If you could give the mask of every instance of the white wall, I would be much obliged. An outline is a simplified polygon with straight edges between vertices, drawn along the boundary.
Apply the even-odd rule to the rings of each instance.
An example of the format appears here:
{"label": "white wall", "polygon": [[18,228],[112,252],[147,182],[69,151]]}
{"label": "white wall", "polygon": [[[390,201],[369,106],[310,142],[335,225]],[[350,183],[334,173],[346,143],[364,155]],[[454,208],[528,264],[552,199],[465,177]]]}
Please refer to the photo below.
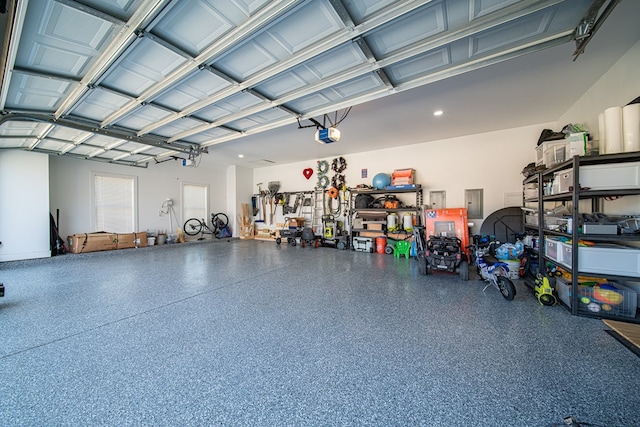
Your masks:
{"label": "white wall", "polygon": [[[426,143],[409,145],[397,148],[374,151],[345,156],[348,165],[345,174],[348,187],[354,187],[359,184],[371,185],[373,176],[380,172],[391,174],[394,169],[412,168],[416,170],[416,183],[421,184],[423,188],[424,203],[428,204],[429,190],[446,190],[447,207],[464,207],[464,190],[482,188],[484,192],[484,217],[505,206],[505,195],[512,193],[521,195],[523,176],[520,171],[529,163],[535,161],[535,149],[538,138],[543,129],[556,127],[556,123],[545,123],[519,128]],[[281,191],[300,191],[311,190],[317,185],[317,161],[260,168],[254,171],[254,193],[257,189],[257,183],[263,182],[263,189],[269,181],[281,181]],[[308,181],[302,174],[303,169],[308,167],[314,169],[314,174]],[[361,178],[361,169],[367,169],[367,179]],[[480,222],[474,225],[474,232],[479,230]],[[326,159],[331,163],[332,159]]]}
{"label": "white wall", "polygon": [[0,261],[8,261],[47,257],[51,256],[50,245],[49,174],[48,155],[19,151],[0,151],[0,206],[2,210],[0,216]]}
{"label": "white wall", "polygon": [[[586,125],[594,139],[599,139],[598,115],[606,109],[613,106],[623,106],[640,96],[640,80],[639,76],[640,64],[640,42],[638,42],[599,79],[558,121],[560,126],[569,123],[581,123]],[[640,211],[640,196],[626,197],[605,203],[603,207],[603,212],[614,215],[637,215]]]}
{"label": "white wall", "polygon": [[244,203],[250,204],[253,192],[252,187],[253,170],[233,165],[227,168],[227,206],[225,211],[229,218],[229,223],[234,237],[239,237],[239,225],[238,216],[241,211],[241,204]]}
{"label": "white wall", "polygon": [[[52,212],[60,208],[60,232],[63,237],[73,234],[97,231],[91,229],[91,173],[96,172],[134,176],[138,176],[138,215],[139,219],[138,226],[139,231],[148,230],[161,230],[174,231],[182,226],[184,220],[181,216],[181,182],[185,182],[209,185],[211,190],[210,199],[210,212],[225,212],[227,207],[226,198],[226,174],[224,170],[214,170],[201,167],[195,168],[183,167],[176,160],[158,164],[152,164],[147,168],[138,168],[56,156],[51,156],[50,161],[51,205]],[[174,215],[160,215],[162,204],[168,197],[174,201]]]}
{"label": "white wall", "polygon": [[559,118],[558,123],[562,126],[569,123],[581,123],[586,125],[594,139],[599,139],[598,115],[609,107],[625,105],[640,95],[640,78],[638,77],[640,68],[640,42],[638,42],[624,55],[568,110]]}

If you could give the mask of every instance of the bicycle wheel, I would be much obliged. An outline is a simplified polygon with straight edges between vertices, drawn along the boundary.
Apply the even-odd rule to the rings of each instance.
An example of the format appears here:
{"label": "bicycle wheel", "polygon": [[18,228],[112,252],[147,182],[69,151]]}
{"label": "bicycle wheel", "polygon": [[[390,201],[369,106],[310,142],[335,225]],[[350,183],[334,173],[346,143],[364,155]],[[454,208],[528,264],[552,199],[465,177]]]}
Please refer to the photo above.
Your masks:
{"label": "bicycle wheel", "polygon": [[226,214],[222,213],[215,213],[217,214],[212,214],[211,220],[213,229],[213,233],[215,237],[219,237],[220,233],[220,230],[228,225],[228,218]]}
{"label": "bicycle wheel", "polygon": [[519,270],[519,277],[522,278],[528,277],[530,274],[530,262],[529,257],[526,253],[522,258],[520,263]]}
{"label": "bicycle wheel", "polygon": [[201,233],[202,231],[203,225],[201,221],[196,218],[192,218],[187,220],[184,224],[183,230],[185,234],[191,236],[195,236]]}

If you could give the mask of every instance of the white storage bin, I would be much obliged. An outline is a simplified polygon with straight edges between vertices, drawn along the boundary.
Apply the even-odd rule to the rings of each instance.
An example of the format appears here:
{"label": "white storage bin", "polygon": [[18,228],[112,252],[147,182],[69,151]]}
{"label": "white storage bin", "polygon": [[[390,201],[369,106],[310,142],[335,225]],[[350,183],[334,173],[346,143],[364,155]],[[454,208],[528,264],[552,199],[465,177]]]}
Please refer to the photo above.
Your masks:
{"label": "white storage bin", "polygon": [[525,216],[525,223],[529,225],[538,226],[539,223],[538,214],[537,212],[533,213],[527,213]]}
{"label": "white storage bin", "polygon": [[596,165],[584,166],[580,168],[580,173],[579,180],[582,188],[588,188],[592,190],[602,190],[633,189],[640,188],[640,162],[630,162],[628,163],[619,163],[608,165]]}
{"label": "white storage bin", "polygon": [[572,245],[568,243],[559,242],[559,249],[558,247],[560,261],[559,262],[568,267],[571,268],[572,264]]}
{"label": "white storage bin", "polygon": [[524,189],[524,198],[527,199],[537,199],[538,195],[538,189],[536,188],[534,189]]}
{"label": "white storage bin", "polygon": [[557,193],[564,193],[572,191],[573,187],[573,169],[559,171],[554,173],[554,182],[556,186]]}
{"label": "white storage bin", "polygon": [[355,251],[368,252],[372,253],[374,250],[373,238],[367,237],[353,237],[352,241],[353,247]]}
{"label": "white storage bin", "polygon": [[545,239],[545,250],[544,252],[546,256],[553,260],[557,262],[561,262],[560,253],[560,241],[550,238]]}
{"label": "white storage bin", "polygon": [[546,167],[550,167],[556,164],[561,163],[567,160],[568,142],[564,140],[548,141],[544,142],[536,147],[536,165],[545,165]]}
{"label": "white storage bin", "polygon": [[587,273],[598,274],[605,274],[636,277],[640,277],[640,249],[610,244],[599,244],[592,247],[579,247],[578,260],[578,271]]}
{"label": "white storage bin", "polygon": [[524,218],[525,224],[537,226],[539,224],[538,217],[539,217],[538,212],[536,209],[525,207],[521,207],[521,208],[524,213]]}

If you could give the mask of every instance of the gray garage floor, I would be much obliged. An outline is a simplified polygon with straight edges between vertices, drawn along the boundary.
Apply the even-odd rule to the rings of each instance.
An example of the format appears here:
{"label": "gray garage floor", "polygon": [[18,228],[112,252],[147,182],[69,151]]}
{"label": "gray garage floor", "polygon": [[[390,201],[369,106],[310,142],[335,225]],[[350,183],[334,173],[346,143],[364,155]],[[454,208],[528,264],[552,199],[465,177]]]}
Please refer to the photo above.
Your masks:
{"label": "gray garage floor", "polygon": [[265,242],[232,240],[181,244],[80,255],[67,255],[36,261],[0,264],[0,279],[7,287],[6,297],[0,300],[0,424],[10,426],[92,425],[349,426],[439,425],[454,426],[557,426],[567,415],[591,426],[640,426],[640,358],[607,334],[600,320],[573,317],[562,307],[542,307],[520,282],[516,300],[507,303],[493,287],[482,292],[483,283],[446,275],[420,276],[413,260],[327,248],[302,248]]}

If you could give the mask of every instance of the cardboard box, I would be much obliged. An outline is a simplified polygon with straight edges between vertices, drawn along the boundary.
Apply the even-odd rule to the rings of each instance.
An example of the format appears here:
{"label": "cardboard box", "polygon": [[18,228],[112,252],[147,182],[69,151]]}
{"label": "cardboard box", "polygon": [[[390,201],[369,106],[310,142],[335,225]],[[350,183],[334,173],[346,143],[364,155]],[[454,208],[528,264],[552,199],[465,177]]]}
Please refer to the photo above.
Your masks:
{"label": "cardboard box", "polygon": [[93,233],[75,234],[67,238],[70,253],[81,253],[110,250],[140,247],[147,246],[147,236],[146,232],[128,233],[114,233],[101,232],[97,233]]}
{"label": "cardboard box", "polygon": [[382,231],[383,229],[383,223],[377,222],[370,222],[364,221],[366,222],[363,222],[367,230],[377,230]]}
{"label": "cardboard box", "polygon": [[142,247],[147,246],[147,236],[146,232],[139,232],[135,233],[126,233],[116,234],[116,249],[124,249],[129,248]]}
{"label": "cardboard box", "polygon": [[411,185],[415,184],[415,170],[411,168],[405,169],[397,169],[393,172],[391,181],[391,185],[394,186],[407,185]]}
{"label": "cardboard box", "polygon": [[67,238],[69,248],[68,248],[71,253],[79,253],[112,250],[116,249],[117,239],[117,235],[114,233],[95,233],[75,234]]}
{"label": "cardboard box", "polygon": [[357,212],[358,217],[363,219],[361,220],[365,221],[386,221],[387,212],[361,210]]}
{"label": "cardboard box", "polygon": [[375,238],[379,237],[384,236],[384,232],[380,231],[361,231],[357,234],[361,237],[372,238],[376,239]]}
{"label": "cardboard box", "polygon": [[289,228],[300,228],[304,227],[304,225],[305,219],[301,217],[291,217],[293,218],[288,218],[288,219],[287,223]]}

